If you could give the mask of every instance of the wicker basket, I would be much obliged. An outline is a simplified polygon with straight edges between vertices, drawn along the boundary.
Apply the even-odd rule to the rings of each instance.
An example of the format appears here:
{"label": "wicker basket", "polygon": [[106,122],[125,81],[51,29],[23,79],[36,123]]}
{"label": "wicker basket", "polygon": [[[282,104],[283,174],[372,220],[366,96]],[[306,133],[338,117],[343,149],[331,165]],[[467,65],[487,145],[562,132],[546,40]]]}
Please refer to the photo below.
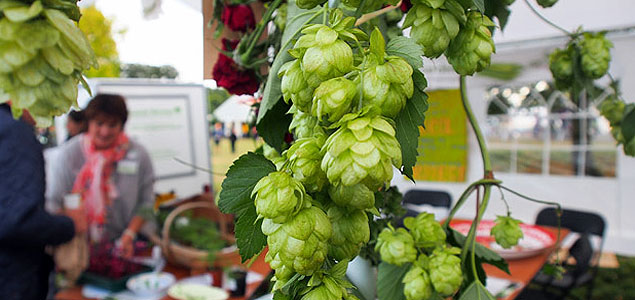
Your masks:
{"label": "wicker basket", "polygon": [[[170,263],[192,269],[202,269],[212,267],[223,267],[241,264],[241,259],[235,244],[235,238],[229,231],[225,218],[218,208],[210,202],[196,201],[198,202],[191,202],[180,205],[170,212],[163,225],[161,237],[154,235],[150,237],[151,241],[161,246],[163,254]],[[217,254],[213,266],[209,266],[207,260],[208,252],[190,247],[177,244],[170,240],[170,229],[173,222],[177,216],[186,211],[194,209],[202,209],[210,211],[212,220],[218,221],[221,238],[231,245],[233,245],[220,250]]]}

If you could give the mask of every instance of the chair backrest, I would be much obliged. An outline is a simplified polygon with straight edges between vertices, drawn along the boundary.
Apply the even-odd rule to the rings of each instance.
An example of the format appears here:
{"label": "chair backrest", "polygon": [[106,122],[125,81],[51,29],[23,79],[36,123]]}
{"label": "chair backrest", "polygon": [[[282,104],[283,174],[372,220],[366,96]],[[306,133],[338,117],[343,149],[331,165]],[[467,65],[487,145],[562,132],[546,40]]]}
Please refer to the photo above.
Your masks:
{"label": "chair backrest", "polygon": [[589,270],[593,256],[594,252],[587,234],[582,234],[574,243],[569,250],[569,255],[575,259],[576,263],[573,267],[572,271],[574,276],[577,277],[585,273]]}
{"label": "chair backrest", "polygon": [[[598,214],[590,212],[586,212],[568,209],[562,209],[562,214],[560,217],[561,227],[566,228],[574,232],[582,234],[590,234],[598,236],[603,239],[605,228],[605,222],[603,217]],[[555,208],[545,208],[539,212],[535,223],[538,225],[543,225],[557,227],[558,225],[558,216]]]}
{"label": "chair backrest", "polygon": [[452,203],[451,195],[447,192],[443,191],[425,190],[417,190],[413,189],[406,192],[403,197],[403,203],[405,204],[409,203],[410,204],[422,205],[427,204],[432,206],[450,208]]}

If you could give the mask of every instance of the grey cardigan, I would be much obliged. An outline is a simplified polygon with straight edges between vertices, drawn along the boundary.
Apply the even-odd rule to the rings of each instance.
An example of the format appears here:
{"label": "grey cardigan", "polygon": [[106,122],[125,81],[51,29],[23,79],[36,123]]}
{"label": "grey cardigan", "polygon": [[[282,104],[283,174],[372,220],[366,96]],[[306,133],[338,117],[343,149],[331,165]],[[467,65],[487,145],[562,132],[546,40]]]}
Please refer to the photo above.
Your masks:
{"label": "grey cardigan", "polygon": [[[144,210],[150,211],[154,202],[154,193],[153,186],[155,178],[150,156],[143,146],[131,140],[129,148],[124,158],[115,164],[111,175],[116,187],[118,195],[107,208],[105,230],[108,238],[112,239],[119,238],[134,216],[143,214]],[[73,138],[62,145],[52,164],[50,179],[47,183],[47,210],[52,211],[61,210],[64,196],[71,192],[75,179],[86,160],[81,145],[85,135],[81,134]],[[152,230],[152,226],[144,226],[144,231]]]}

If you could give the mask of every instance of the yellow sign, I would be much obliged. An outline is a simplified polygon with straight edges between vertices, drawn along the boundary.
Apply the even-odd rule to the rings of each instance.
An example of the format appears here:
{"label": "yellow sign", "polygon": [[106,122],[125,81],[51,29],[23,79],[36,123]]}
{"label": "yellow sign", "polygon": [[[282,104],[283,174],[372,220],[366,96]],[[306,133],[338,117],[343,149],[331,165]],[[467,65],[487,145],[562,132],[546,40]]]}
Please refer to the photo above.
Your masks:
{"label": "yellow sign", "polygon": [[420,133],[417,162],[413,168],[413,176],[415,180],[426,181],[461,182],[466,181],[466,170],[468,153],[467,138],[467,125],[466,116],[461,101],[459,90],[440,90],[429,92],[429,108],[426,113],[425,128],[419,127]]}

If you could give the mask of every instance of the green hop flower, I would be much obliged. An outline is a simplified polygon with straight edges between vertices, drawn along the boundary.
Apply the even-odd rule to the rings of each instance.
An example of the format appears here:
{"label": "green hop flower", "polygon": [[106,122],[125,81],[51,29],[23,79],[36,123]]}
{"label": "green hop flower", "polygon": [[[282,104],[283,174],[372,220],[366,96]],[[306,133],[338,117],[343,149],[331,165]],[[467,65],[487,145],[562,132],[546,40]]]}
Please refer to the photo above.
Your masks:
{"label": "green hop flower", "polygon": [[[395,56],[388,56],[385,63],[371,65],[365,69],[362,75],[363,79],[363,99],[364,105],[370,105],[378,107],[381,111],[383,115],[392,118],[396,117],[406,104],[407,99],[412,97],[414,89],[412,78],[413,69],[403,58]],[[357,81],[361,80],[358,76]]]}
{"label": "green hop flower", "polygon": [[292,171],[293,177],[302,183],[309,192],[319,191],[327,182],[326,174],[322,170],[320,166],[321,162],[323,156],[320,151],[324,141],[324,137],[312,137],[297,140],[286,152],[286,155],[290,163],[290,170]]}
{"label": "green hop flower", "polygon": [[596,33],[596,34],[585,32],[583,36],[584,36],[580,44],[581,50],[581,64],[583,73],[590,78],[595,79],[600,78],[606,74],[608,70],[611,57],[610,54],[610,48],[614,45],[606,38],[604,33]]}
{"label": "green hop flower", "polygon": [[415,261],[417,257],[417,251],[415,247],[413,237],[403,228],[398,228],[396,231],[389,228],[384,228],[378,237],[376,246],[375,247],[375,251],[379,251],[382,260],[391,264],[400,266],[402,264]]}
{"label": "green hop flower", "polygon": [[452,39],[456,37],[460,30],[459,20],[447,10],[443,8],[433,8],[424,4],[414,4],[408,13],[404,22],[403,28],[412,27],[410,35],[418,44],[422,46],[425,56],[431,58],[437,58],[447,49]]}
{"label": "green hop flower", "polygon": [[252,192],[251,196],[255,198],[254,202],[256,207],[256,211],[260,217],[271,219],[277,223],[284,223],[294,216],[302,209],[311,206],[310,200],[310,196],[306,194],[304,186],[296,179],[284,171],[275,171],[264,177],[257,183]]}
{"label": "green hop flower", "polygon": [[338,183],[329,187],[329,195],[334,203],[340,206],[355,209],[363,210],[372,208],[375,204],[375,197],[373,192],[364,184],[360,183],[348,186]]}
{"label": "green hop flower", "polygon": [[269,160],[276,166],[276,170],[281,170],[283,166],[286,161],[286,157],[280,155],[276,149],[272,147],[265,143],[264,145],[263,143],[263,155]]}
{"label": "green hop flower", "polygon": [[541,7],[546,8],[550,7],[556,4],[558,0],[537,0],[537,2]]}
{"label": "green hop flower", "polygon": [[12,99],[12,110],[14,117],[18,118],[26,108],[40,127],[50,126],[53,116],[64,114],[73,106],[77,107],[78,84],[82,77],[81,73],[91,67],[98,67],[92,48],[74,21],[79,20],[78,7],[73,3],[63,9],[58,10],[58,7],[50,7],[48,1],[15,1],[3,1],[0,10],[0,104]]}
{"label": "green hop flower", "polygon": [[319,125],[319,120],[315,117],[314,117],[309,113],[305,113],[297,109],[297,108],[294,104],[289,111],[293,116],[291,123],[288,129],[293,132],[295,139],[309,138],[314,136],[317,134],[324,134],[324,130]]}
{"label": "green hop flower", "polygon": [[560,89],[568,89],[572,85],[573,79],[573,58],[572,52],[575,50],[571,47],[567,47],[567,49],[556,49],[550,54],[549,59],[549,68],[551,72],[555,82],[556,86]]}
{"label": "green hop flower", "polygon": [[328,210],[327,214],[332,224],[333,233],[329,242],[329,256],[339,261],[346,259],[352,259],[358,254],[362,246],[369,241],[370,233],[368,218],[365,212],[361,210],[348,210],[333,204]]}
{"label": "green hop flower", "polygon": [[445,242],[446,236],[445,232],[439,223],[434,218],[434,214],[426,213],[421,213],[415,217],[406,217],[404,220],[405,227],[409,229],[418,247],[433,247],[443,245]]}
{"label": "green hop flower", "polygon": [[343,118],[342,126],[328,138],[324,146],[325,153],[321,166],[326,173],[329,180],[332,184],[341,184],[345,186],[350,186],[363,182],[370,190],[375,190],[391,180],[393,173],[391,164],[397,167],[401,166],[401,153],[400,146],[395,137],[395,131],[391,124],[384,118],[380,116],[371,117],[367,116],[356,117],[352,115],[348,115]]}
{"label": "green hop flower", "polygon": [[521,221],[508,216],[497,216],[496,223],[491,229],[490,233],[495,239],[498,244],[504,248],[507,249],[518,244],[518,241],[523,237],[523,233],[519,225]]}
{"label": "green hop flower", "polygon": [[496,26],[487,16],[475,11],[468,13],[466,25],[461,28],[456,38],[451,41],[446,53],[447,60],[453,67],[456,72],[461,75],[471,75],[484,69],[490,65],[491,54],[495,52],[495,47],[488,26]]}
{"label": "green hop flower", "polygon": [[360,300],[352,294],[349,294],[345,287],[338,283],[336,280],[329,276],[324,276],[320,285],[314,287],[303,296],[300,300]]}
{"label": "green hop flower", "polygon": [[277,75],[281,77],[281,91],[283,95],[283,99],[288,103],[290,100],[298,110],[303,112],[310,113],[311,110],[313,89],[309,88],[308,84],[304,76],[304,74],[301,68],[301,59],[297,59],[285,63],[280,69]]}
{"label": "green hop flower", "polygon": [[319,5],[321,5],[327,2],[326,0],[298,0],[297,2],[296,0],[296,4],[299,8],[306,9],[311,9]]}
{"label": "green hop flower", "polygon": [[[404,294],[407,300],[424,300],[429,299],[432,294],[432,287],[428,273],[423,267],[417,264],[414,264],[405,275],[402,281],[404,284]],[[427,260],[427,256],[426,258],[423,254],[419,256],[418,261]]]}
{"label": "green hop flower", "polygon": [[329,220],[326,214],[320,209],[315,206],[301,210],[297,215],[290,218],[284,224],[279,224],[270,219],[264,219],[261,227],[264,234],[267,235],[267,242],[269,249],[265,259],[276,272],[281,269],[287,274],[293,272],[303,275],[312,275],[316,270],[320,269],[328,253],[328,241],[332,234],[332,228]]}
{"label": "green hop flower", "polygon": [[460,249],[456,248],[436,248],[431,255],[428,263],[430,279],[435,290],[443,296],[449,296],[455,293],[462,284],[463,277],[461,269],[461,259],[455,255],[460,253]]}
{"label": "green hop flower", "polygon": [[338,33],[334,30],[325,25],[317,24],[308,27],[301,31],[304,35],[296,42],[294,48],[306,48],[302,57],[302,62],[301,66],[307,83],[310,88],[315,88],[326,80],[344,75],[353,69],[353,56],[351,47],[345,42],[338,38]]}
{"label": "green hop flower", "polygon": [[357,87],[354,82],[343,77],[338,77],[336,78],[330,79],[320,84],[315,90],[313,94],[313,104],[311,113],[321,121],[326,120],[330,122],[334,122],[338,120],[344,115],[350,111],[352,102],[357,92]]}
{"label": "green hop flower", "polygon": [[611,126],[620,124],[622,120],[624,114],[625,104],[624,102],[620,101],[614,97],[609,96],[601,103],[600,107],[600,111],[601,115],[607,119],[611,124]]}

